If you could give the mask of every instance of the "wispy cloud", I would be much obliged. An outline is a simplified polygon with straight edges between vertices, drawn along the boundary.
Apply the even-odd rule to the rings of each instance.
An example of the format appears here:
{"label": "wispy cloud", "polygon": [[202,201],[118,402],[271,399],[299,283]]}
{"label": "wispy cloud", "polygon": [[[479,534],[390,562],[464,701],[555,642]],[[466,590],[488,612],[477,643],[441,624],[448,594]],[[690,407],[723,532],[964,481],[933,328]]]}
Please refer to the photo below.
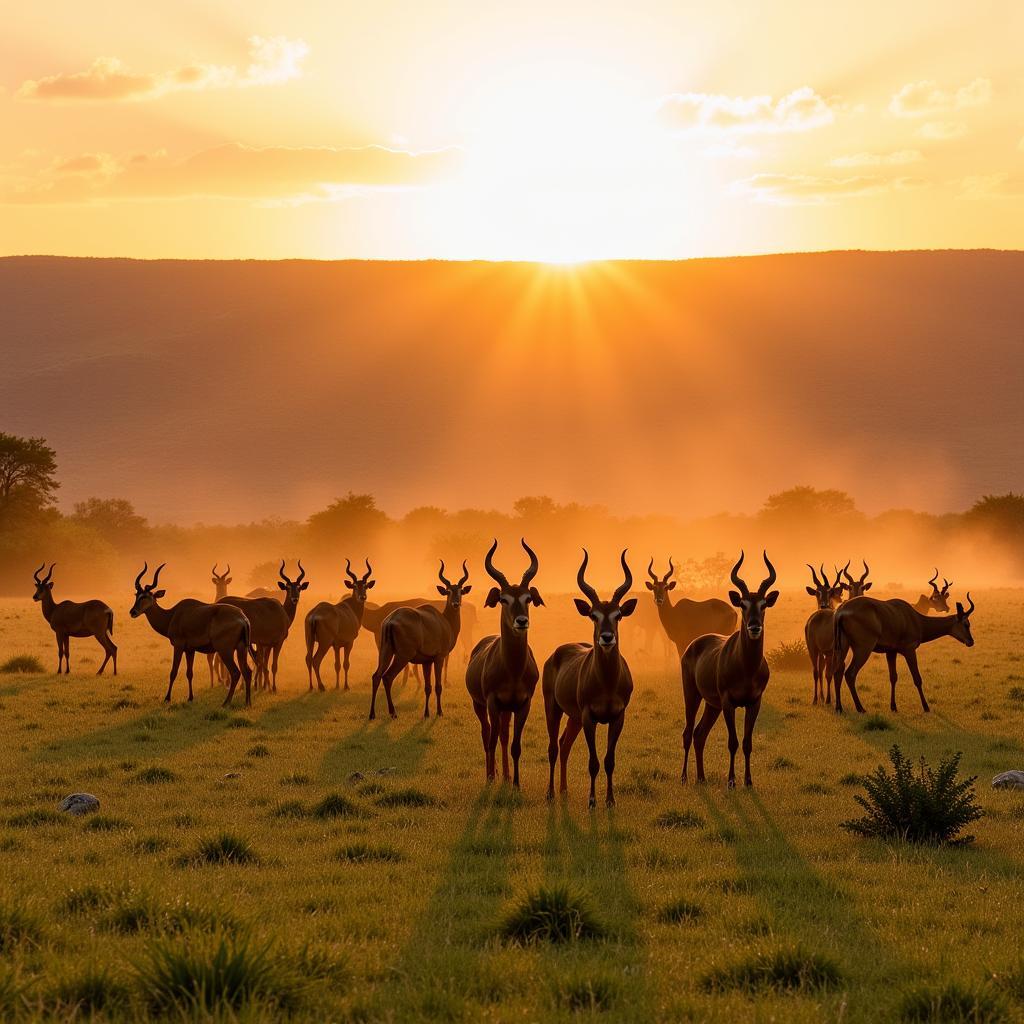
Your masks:
{"label": "wispy cloud", "polygon": [[916,132],[922,138],[934,141],[946,141],[960,138],[966,135],[968,129],[966,123],[959,121],[937,121],[923,123]]}
{"label": "wispy cloud", "polygon": [[906,189],[923,186],[924,181],[918,178],[865,175],[842,177],[828,177],[815,175],[762,173],[733,183],[733,191],[750,196],[758,201],[782,205],[817,205],[844,199],[874,195],[899,189]]}
{"label": "wispy cloud", "polygon": [[967,84],[953,90],[944,89],[935,80],[924,80],[906,84],[890,99],[889,110],[894,116],[908,118],[936,117],[989,104],[994,93],[990,79],[980,77]]}
{"label": "wispy cloud", "polygon": [[840,106],[836,100],[823,98],[811,86],[803,86],[778,99],[768,95],[745,97],[690,92],[668,95],[658,103],[658,117],[667,128],[681,132],[701,131],[705,132],[766,133],[801,132],[821,127],[832,123]]}
{"label": "wispy cloud", "polygon": [[892,166],[901,166],[921,161],[924,157],[920,151],[911,149],[904,149],[885,153],[863,152],[841,156],[832,159],[829,164],[836,167],[849,168]]}
{"label": "wispy cloud", "polygon": [[16,93],[22,99],[59,101],[136,101],[153,99],[175,92],[234,87],[241,88],[281,83],[301,76],[303,62],[310,51],[306,42],[281,36],[269,38],[253,35],[249,40],[249,62],[245,67],[192,63],[162,73],[141,73],[130,71],[118,58],[98,57],[87,70],[70,73],[61,73],[22,83]]}
{"label": "wispy cloud", "polygon": [[1024,197],[1024,174],[1012,174],[1008,172],[1000,172],[991,174],[967,176],[961,182],[961,197],[974,200],[989,199],[1014,198]]}

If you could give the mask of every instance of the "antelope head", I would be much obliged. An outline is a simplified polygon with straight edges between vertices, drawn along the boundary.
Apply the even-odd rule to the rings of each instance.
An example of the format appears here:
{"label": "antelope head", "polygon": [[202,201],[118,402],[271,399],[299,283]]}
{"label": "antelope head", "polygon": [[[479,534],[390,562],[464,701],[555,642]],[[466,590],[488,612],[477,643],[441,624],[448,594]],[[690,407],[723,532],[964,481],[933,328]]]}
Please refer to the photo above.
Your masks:
{"label": "antelope head", "polygon": [[864,573],[857,581],[852,577],[848,571],[850,563],[848,560],[841,573],[845,576],[847,582],[843,585],[848,593],[848,599],[852,599],[858,597],[863,596],[867,590],[871,589],[873,583],[867,580],[869,573],[869,567],[865,560],[863,561]]}
{"label": "antelope head", "polygon": [[584,548],[583,560],[579,569],[577,579],[578,587],[588,600],[574,599],[577,610],[582,616],[591,618],[594,624],[594,648],[612,649],[616,647],[618,642],[618,630],[620,620],[633,614],[637,603],[635,597],[622,601],[634,582],[626,559],[626,548],[622,551],[620,559],[625,581],[614,591],[610,601],[602,601],[595,590],[586,582],[585,574],[589,559],[588,551]]}
{"label": "antelope head", "polygon": [[951,585],[951,581],[944,578],[942,589],[938,588],[936,581],[938,577],[938,570],[936,567],[934,576],[928,582],[932,589],[932,593],[928,596],[928,601],[931,606],[936,612],[949,613],[948,597]]}
{"label": "antelope head", "polygon": [[305,571],[301,564],[301,560],[297,561],[300,575],[293,581],[284,573],[285,563],[283,559],[280,564],[278,587],[285,592],[285,602],[298,603],[302,591],[308,589],[309,583],[304,581]]}
{"label": "antelope head", "polygon": [[655,604],[660,606],[668,600],[668,592],[676,588],[676,582],[674,578],[677,571],[670,555],[669,562],[669,569],[664,577],[660,577],[653,571],[653,556],[649,562],[648,571],[651,580],[646,581],[646,586],[652,593]]}
{"label": "antelope head", "polygon": [[764,552],[763,557],[769,574],[760,585],[757,591],[752,594],[744,581],[739,577],[738,573],[744,561],[744,554],[741,550],[740,558],[731,571],[731,580],[738,590],[730,591],[729,596],[732,605],[741,611],[742,626],[751,640],[759,640],[763,634],[765,611],[776,603],[780,591],[770,589],[777,580],[776,570]]}
{"label": "antelope head", "polygon": [[840,571],[836,570],[836,583],[830,583],[825,568],[821,566],[821,578],[819,582],[816,571],[809,563],[805,563],[811,571],[814,585],[806,587],[807,593],[816,599],[819,610],[829,610],[834,608],[842,601],[843,593],[843,586],[840,581]]}
{"label": "antelope head", "polygon": [[165,595],[165,591],[156,589],[160,572],[166,563],[162,563],[155,571],[152,582],[148,584],[143,584],[142,579],[148,571],[148,561],[135,579],[135,600],[130,611],[131,618],[137,618],[151,608],[156,606],[158,600]]}
{"label": "antelope head", "polygon": [[486,607],[494,607],[501,604],[502,623],[517,632],[525,633],[529,627],[529,610],[531,604],[543,606],[544,602],[537,589],[531,585],[539,567],[537,556],[522,538],[521,545],[530,557],[530,565],[523,574],[520,583],[513,584],[493,565],[493,556],[497,548],[496,538],[485,556],[484,564],[487,573],[499,585],[490,589],[485,602]]}
{"label": "antelope head", "polygon": [[212,582],[216,589],[216,596],[218,600],[228,595],[228,586],[232,581],[230,564],[229,563],[224,574],[218,574],[217,569],[217,562],[211,569],[212,577]]}
{"label": "antelope head", "polygon": [[968,591],[967,596],[969,607],[966,611],[961,603],[957,601],[955,621],[949,635],[968,647],[972,647],[975,643],[970,626],[970,617],[975,609],[975,605]]}
{"label": "antelope head", "polygon": [[449,606],[455,608],[461,608],[462,596],[469,593],[472,589],[471,585],[467,585],[469,575],[466,561],[463,562],[463,574],[460,580],[456,583],[447,580],[444,574],[445,567],[441,559],[438,577],[442,584],[437,586],[438,592],[447,599]]}
{"label": "antelope head", "polygon": [[[355,573],[351,570],[350,561],[346,558],[346,574],[348,578],[344,582],[347,589],[351,590],[353,599],[363,603],[367,601],[367,591],[375,586],[375,580],[371,579],[372,567],[366,558],[365,562],[367,572],[361,577],[357,577]],[[303,589],[309,584],[303,584]]]}
{"label": "antelope head", "polygon": [[45,561],[34,573],[34,580],[36,585],[33,597],[33,601],[42,601],[45,595],[51,591],[53,587],[52,576],[53,569],[55,568],[55,563],[51,564],[47,576],[41,579],[39,575],[45,567]]}

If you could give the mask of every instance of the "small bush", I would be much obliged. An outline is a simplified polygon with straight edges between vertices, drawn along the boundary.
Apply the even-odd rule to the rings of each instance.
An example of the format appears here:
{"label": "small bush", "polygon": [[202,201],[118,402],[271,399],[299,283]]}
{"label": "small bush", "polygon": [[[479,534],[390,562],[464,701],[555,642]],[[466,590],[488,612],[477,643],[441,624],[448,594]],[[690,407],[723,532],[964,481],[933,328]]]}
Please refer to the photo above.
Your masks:
{"label": "small bush", "polygon": [[420,808],[433,806],[438,802],[434,797],[415,788],[408,788],[383,794],[374,801],[376,805],[383,808]]}
{"label": "small bush", "polygon": [[44,934],[42,924],[36,914],[21,904],[0,903],[0,953],[8,954],[17,947],[38,947],[42,943]]}
{"label": "small bush", "polygon": [[169,783],[177,780],[178,776],[172,771],[160,766],[152,766],[138,772],[133,778],[134,782],[145,784],[156,784]]}
{"label": "small bush", "polygon": [[657,917],[660,922],[666,924],[688,924],[696,921],[704,916],[704,909],[700,905],[684,899],[677,899],[664,906],[658,913]]}
{"label": "small bush", "polygon": [[265,758],[270,756],[271,752],[267,746],[263,744],[256,744],[247,751],[247,756],[253,758]]}
{"label": "small bush", "polygon": [[312,808],[310,813],[315,817],[325,819],[352,817],[358,815],[359,810],[356,804],[340,794],[330,794],[324,798]]}
{"label": "small bush", "polygon": [[866,794],[854,797],[866,813],[864,817],[841,822],[841,827],[862,837],[903,840],[914,843],[965,845],[973,841],[973,835],[959,836],[963,828],[982,817],[983,811],[976,801],[973,776],[962,780],[957,778],[961,756],[959,752],[941,761],[934,772],[922,758],[919,772],[915,775],[911,763],[895,744],[889,754],[893,769],[891,774],[881,765],[864,779]]}
{"label": "small bush", "polygon": [[0,673],[7,674],[42,674],[46,672],[42,663],[35,656],[19,655],[10,658],[0,666]]}
{"label": "small bush", "polygon": [[1006,1009],[1001,999],[988,988],[969,988],[956,981],[937,988],[924,987],[913,990],[903,998],[900,1008],[900,1020],[914,1024],[996,1024],[1006,1019]]}
{"label": "small bush", "polygon": [[241,865],[258,863],[259,859],[251,844],[245,839],[229,833],[222,833],[217,836],[203,840],[194,856],[190,859],[192,863],[219,865]]}
{"label": "small bush", "polygon": [[830,959],[797,947],[755,955],[732,965],[709,972],[701,980],[702,990],[713,993],[736,990],[751,994],[769,991],[785,993],[796,992],[815,992],[835,986],[841,979],[839,968]]}
{"label": "small bush", "polygon": [[879,714],[870,714],[862,722],[862,730],[866,732],[885,731],[891,731],[894,727],[892,723],[886,718]]}
{"label": "small bush", "polygon": [[507,940],[521,944],[540,942],[562,943],[603,937],[607,932],[595,916],[586,898],[564,886],[540,887],[542,888],[525,896],[507,918],[500,931]]}
{"label": "small bush", "polygon": [[336,859],[347,862],[358,863],[383,862],[397,863],[404,860],[403,854],[392,846],[372,846],[362,843],[348,845],[338,850],[336,854]]}
{"label": "small bush", "polygon": [[654,823],[659,827],[668,830],[676,830],[702,828],[706,825],[703,818],[694,812],[671,809],[659,815]]}
{"label": "small bush", "polygon": [[801,640],[782,643],[766,653],[766,659],[771,669],[778,670],[794,670],[807,669],[809,662],[809,655],[805,642]]}

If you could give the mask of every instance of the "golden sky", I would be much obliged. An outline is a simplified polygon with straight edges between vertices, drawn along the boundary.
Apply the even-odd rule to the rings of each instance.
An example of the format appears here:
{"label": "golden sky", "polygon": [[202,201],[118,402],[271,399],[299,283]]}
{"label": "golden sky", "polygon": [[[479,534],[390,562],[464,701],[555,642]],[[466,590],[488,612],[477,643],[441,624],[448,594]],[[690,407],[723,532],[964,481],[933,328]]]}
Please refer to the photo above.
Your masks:
{"label": "golden sky", "polygon": [[0,48],[0,253],[209,258],[459,258],[573,260],[615,257],[661,258],[840,248],[1024,247],[1024,3],[946,0],[839,3],[800,0],[603,3],[596,0],[384,2],[241,0],[52,0],[6,7]]}

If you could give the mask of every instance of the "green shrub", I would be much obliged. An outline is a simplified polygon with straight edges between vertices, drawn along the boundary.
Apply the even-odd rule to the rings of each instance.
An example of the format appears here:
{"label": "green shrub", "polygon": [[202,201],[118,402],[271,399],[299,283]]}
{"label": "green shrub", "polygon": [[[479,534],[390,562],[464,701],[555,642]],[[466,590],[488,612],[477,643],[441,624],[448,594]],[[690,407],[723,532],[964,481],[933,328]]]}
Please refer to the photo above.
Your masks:
{"label": "green shrub", "polygon": [[324,798],[312,808],[310,813],[315,817],[325,819],[352,817],[358,815],[359,809],[352,801],[339,794],[330,794]]}
{"label": "green shrub", "polygon": [[973,841],[973,835],[960,836],[961,830],[984,815],[976,800],[973,776],[962,780],[957,778],[961,756],[959,752],[941,761],[935,772],[921,759],[919,772],[915,775],[911,763],[895,744],[888,753],[893,766],[891,774],[881,765],[862,780],[867,794],[854,797],[866,813],[863,817],[842,822],[841,827],[862,837],[903,840],[914,843],[965,845]]}
{"label": "green shrub", "polygon": [[911,1024],[996,1024],[1007,1019],[1006,1009],[1001,999],[988,988],[969,988],[955,981],[940,987],[922,987],[911,991],[903,998],[900,1008],[900,1019]]}
{"label": "green shrub", "polygon": [[259,859],[251,844],[245,839],[226,832],[202,841],[195,854],[189,861],[194,864],[231,865],[257,864]]}
{"label": "green shrub", "polygon": [[754,955],[731,965],[711,971],[700,980],[703,991],[714,993],[735,990],[751,994],[773,991],[782,993],[819,991],[837,985],[842,977],[838,966],[828,958],[797,947]]}
{"label": "green shrub", "polygon": [[527,894],[512,911],[503,924],[501,932],[507,940],[521,944],[528,944],[542,941],[556,943],[601,938],[607,931],[595,916],[586,898],[564,886],[542,887],[537,891]]}
{"label": "green shrub", "polygon": [[0,666],[0,673],[7,674],[42,674],[46,671],[39,659],[29,655],[19,655],[10,658]]}
{"label": "green shrub", "polygon": [[889,731],[893,730],[894,726],[887,718],[879,714],[870,714],[862,721],[862,729],[867,732],[880,731]]}
{"label": "green shrub", "polygon": [[770,667],[775,670],[799,670],[806,669],[809,664],[809,654],[805,643],[802,639],[790,642],[782,643],[766,653],[766,659]]}
{"label": "green shrub", "polygon": [[264,744],[256,744],[247,751],[247,756],[253,758],[262,758],[269,757],[271,753],[270,749]]}

